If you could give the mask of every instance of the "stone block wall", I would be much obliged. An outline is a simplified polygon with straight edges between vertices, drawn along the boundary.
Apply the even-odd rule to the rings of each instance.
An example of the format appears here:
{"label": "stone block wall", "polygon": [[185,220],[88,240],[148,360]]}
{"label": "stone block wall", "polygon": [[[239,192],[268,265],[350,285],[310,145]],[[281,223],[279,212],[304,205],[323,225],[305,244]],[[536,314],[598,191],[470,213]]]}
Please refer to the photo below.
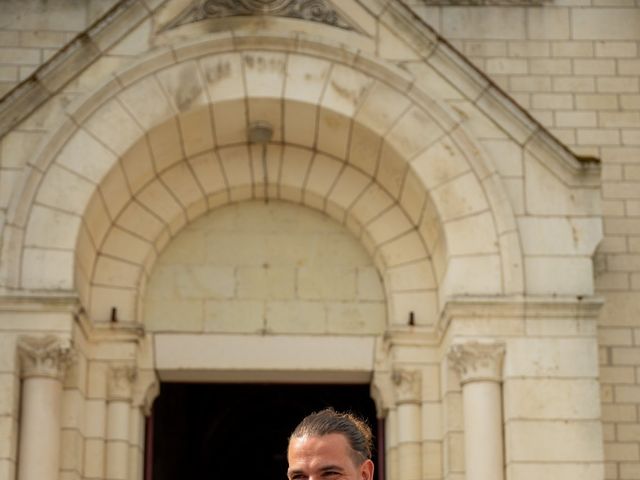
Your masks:
{"label": "stone block wall", "polygon": [[430,24],[548,129],[578,154],[604,157],[605,164],[615,147],[640,145],[640,46],[640,10],[633,1],[604,2],[610,6],[593,5],[589,1],[571,0],[543,7],[428,7],[422,2],[413,2],[416,10],[426,22]]}
{"label": "stone block wall", "polygon": [[28,77],[41,64],[47,60],[66,43],[83,31],[94,21],[114,4],[117,0],[0,0],[0,98],[18,83]]}
{"label": "stone block wall", "polygon": [[149,330],[158,332],[169,331],[230,333],[315,334],[377,334],[384,331],[387,319],[385,296],[380,276],[370,257],[352,234],[327,216],[303,207],[278,201],[234,204],[212,212],[190,224],[161,254],[151,273],[145,297],[144,322]]}
{"label": "stone block wall", "polygon": [[[487,6],[481,7],[435,6],[423,1],[410,0],[413,9],[540,122],[577,154],[599,158],[602,163],[602,191],[604,222],[604,239],[595,258],[597,295],[604,297],[605,305],[599,321],[600,371],[607,479],[631,479],[640,477],[640,336],[638,320],[640,312],[640,157],[640,2],[632,0],[562,0],[540,6]],[[521,195],[515,182],[508,182],[512,195]]]}

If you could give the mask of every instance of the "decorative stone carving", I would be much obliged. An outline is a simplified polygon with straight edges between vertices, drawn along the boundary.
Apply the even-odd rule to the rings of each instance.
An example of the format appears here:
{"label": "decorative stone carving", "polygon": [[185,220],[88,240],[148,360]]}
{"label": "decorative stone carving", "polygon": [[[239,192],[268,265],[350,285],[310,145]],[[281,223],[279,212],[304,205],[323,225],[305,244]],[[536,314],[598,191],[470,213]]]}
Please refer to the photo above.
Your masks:
{"label": "decorative stone carving", "polygon": [[420,403],[422,395],[421,394],[421,373],[417,370],[411,370],[400,369],[392,371],[392,379],[395,389],[396,404],[415,403]]}
{"label": "decorative stone carving", "polygon": [[475,6],[492,5],[515,6],[539,6],[544,4],[546,0],[424,0],[424,4],[432,6]]}
{"label": "decorative stone carving", "polygon": [[122,365],[118,366],[115,366],[110,369],[108,377],[108,396],[110,401],[119,401],[117,400],[127,401],[132,398],[133,388],[133,383],[136,379],[137,375],[135,367],[128,365]]}
{"label": "decorative stone carving", "polygon": [[388,411],[393,408],[394,402],[393,396],[394,388],[389,372],[383,372],[375,371],[373,377],[370,387],[370,393],[376,407],[376,413],[378,418],[382,418],[386,417]]}
{"label": "decorative stone carving", "polygon": [[18,352],[21,363],[22,378],[39,377],[47,377],[62,380],[68,368],[74,360],[74,355],[69,340],[64,340],[54,336],[51,335],[43,337],[21,337],[18,342]]}
{"label": "decorative stone carving", "polygon": [[194,2],[163,29],[167,30],[190,23],[194,23],[209,18],[218,18],[234,16],[269,15],[294,18],[323,23],[344,29],[351,30],[351,28],[325,0],[199,0]]}
{"label": "decorative stone carving", "polygon": [[142,370],[138,372],[136,383],[134,387],[133,401],[133,405],[141,408],[142,412],[147,416],[150,415],[152,406],[155,399],[160,394],[160,384],[154,370]]}
{"label": "decorative stone carving", "polygon": [[489,381],[500,382],[502,379],[502,362],[505,351],[504,344],[495,342],[487,343],[482,343],[477,341],[474,341],[462,344],[457,344],[452,346],[448,356],[453,367],[459,372],[462,384],[474,381]]}

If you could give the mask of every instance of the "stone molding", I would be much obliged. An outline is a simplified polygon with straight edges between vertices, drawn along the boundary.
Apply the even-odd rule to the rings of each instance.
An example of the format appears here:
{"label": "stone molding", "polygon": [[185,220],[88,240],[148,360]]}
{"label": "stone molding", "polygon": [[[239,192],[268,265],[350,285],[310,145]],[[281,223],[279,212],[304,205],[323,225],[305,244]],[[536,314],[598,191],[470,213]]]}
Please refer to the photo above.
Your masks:
{"label": "stone molding", "polygon": [[44,377],[56,379],[62,381],[68,368],[74,360],[74,353],[68,340],[64,340],[52,335],[42,337],[35,337],[23,336],[18,341],[18,354],[21,361],[21,372],[22,378]]}
{"label": "stone molding", "polygon": [[108,399],[111,401],[127,401],[131,400],[133,393],[133,389],[134,383],[137,377],[137,373],[135,367],[131,365],[118,365],[110,368],[108,376]]}
{"label": "stone molding", "polygon": [[502,382],[502,363],[505,351],[504,344],[496,342],[487,343],[475,341],[462,344],[456,344],[452,346],[448,356],[452,366],[460,375],[461,384],[480,381]]}
{"label": "stone molding", "polygon": [[268,15],[293,18],[322,23],[347,30],[352,30],[349,24],[343,20],[327,1],[323,0],[199,0],[194,2],[177,17],[166,25],[162,30],[167,30],[188,24],[197,22],[211,18],[221,18],[235,16]]}
{"label": "stone molding", "polygon": [[378,371],[374,371],[373,378],[370,387],[370,393],[376,407],[376,413],[378,418],[383,418],[387,416],[388,411],[392,409],[394,405],[394,388],[391,376],[388,371],[382,372]]}
{"label": "stone molding", "polygon": [[443,313],[438,320],[436,328],[438,340],[444,338],[452,323],[459,319],[468,319],[472,318],[483,319],[490,318],[494,320],[520,318],[524,320],[552,318],[566,318],[579,319],[583,322],[597,322],[601,310],[604,302],[601,298],[595,296],[582,298],[570,297],[546,296],[509,298],[468,296],[450,298],[443,307]]}
{"label": "stone molding", "polygon": [[143,415],[150,416],[153,403],[160,392],[160,383],[154,370],[139,370],[133,390],[133,397],[132,402],[134,406],[141,408]]}
{"label": "stone molding", "polygon": [[401,369],[393,370],[392,377],[392,381],[395,388],[395,398],[398,405],[410,403],[420,404],[422,398],[421,391],[422,384],[421,379],[421,372],[417,370]]}

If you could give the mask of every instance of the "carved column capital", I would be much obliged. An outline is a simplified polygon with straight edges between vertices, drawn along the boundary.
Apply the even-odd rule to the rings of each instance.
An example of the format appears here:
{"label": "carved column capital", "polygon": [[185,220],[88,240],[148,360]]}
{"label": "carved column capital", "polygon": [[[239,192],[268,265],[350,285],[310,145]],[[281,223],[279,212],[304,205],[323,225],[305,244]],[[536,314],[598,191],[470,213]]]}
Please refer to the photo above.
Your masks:
{"label": "carved column capital", "polygon": [[62,380],[68,368],[74,360],[74,354],[69,340],[50,335],[43,337],[36,337],[24,336],[19,338],[18,343],[18,353],[21,364],[21,373],[23,378],[40,377],[55,378],[53,379]]}
{"label": "carved column capital", "polygon": [[476,381],[485,381],[502,382],[502,362],[505,351],[504,344],[496,342],[484,342],[472,341],[466,343],[453,345],[448,355],[448,357],[453,367],[460,374],[461,384]]}
{"label": "carved column capital", "polygon": [[421,375],[420,371],[416,370],[402,369],[395,369],[392,374],[392,379],[395,389],[396,404],[420,403],[422,398],[421,389],[422,388]]}
{"label": "carved column capital", "polygon": [[137,375],[135,367],[131,365],[117,365],[110,368],[108,376],[108,399],[111,401],[129,401],[132,397],[133,389],[133,385]]}

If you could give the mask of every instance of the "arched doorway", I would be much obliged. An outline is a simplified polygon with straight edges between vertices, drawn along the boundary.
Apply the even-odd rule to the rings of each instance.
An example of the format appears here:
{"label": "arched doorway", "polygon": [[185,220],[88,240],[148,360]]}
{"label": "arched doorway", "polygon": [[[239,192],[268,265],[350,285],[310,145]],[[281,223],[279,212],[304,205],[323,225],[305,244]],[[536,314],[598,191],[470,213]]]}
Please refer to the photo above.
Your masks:
{"label": "arched doorway", "polygon": [[352,411],[367,420],[377,438],[376,410],[367,385],[305,384],[209,384],[163,383],[160,395],[154,404],[153,423],[153,480],[167,480],[177,478],[204,478],[215,480],[234,478],[259,478],[263,480],[281,480],[285,478],[287,466],[286,451],[288,436],[299,421],[310,412],[331,406],[340,411]]}

